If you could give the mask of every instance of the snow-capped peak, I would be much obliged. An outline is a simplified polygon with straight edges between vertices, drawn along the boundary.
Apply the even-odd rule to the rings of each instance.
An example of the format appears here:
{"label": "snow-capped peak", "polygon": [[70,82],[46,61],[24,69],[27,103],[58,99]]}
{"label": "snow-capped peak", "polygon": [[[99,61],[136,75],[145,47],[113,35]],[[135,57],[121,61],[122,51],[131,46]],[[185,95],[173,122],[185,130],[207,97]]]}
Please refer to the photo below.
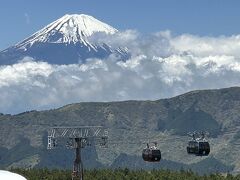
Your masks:
{"label": "snow-capped peak", "polygon": [[56,29],[66,34],[71,34],[77,32],[77,34],[81,34],[82,31],[83,35],[87,37],[92,35],[93,33],[98,32],[104,32],[108,34],[112,34],[116,32],[117,30],[114,28],[98,20],[91,16],[83,14],[77,15],[79,14],[68,15],[68,14],[57,20],[59,23],[59,24]]}
{"label": "snow-capped peak", "polygon": [[108,34],[112,34],[118,31],[114,28],[109,25],[98,20],[91,16],[83,14],[77,15],[79,14],[73,14],[71,15],[67,14],[48,25],[28,38],[21,42],[16,45],[19,48],[26,48],[26,46],[31,46],[36,42],[62,43],[75,43],[80,42],[84,44],[85,45],[92,46],[87,40],[87,38],[97,32],[102,32]]}

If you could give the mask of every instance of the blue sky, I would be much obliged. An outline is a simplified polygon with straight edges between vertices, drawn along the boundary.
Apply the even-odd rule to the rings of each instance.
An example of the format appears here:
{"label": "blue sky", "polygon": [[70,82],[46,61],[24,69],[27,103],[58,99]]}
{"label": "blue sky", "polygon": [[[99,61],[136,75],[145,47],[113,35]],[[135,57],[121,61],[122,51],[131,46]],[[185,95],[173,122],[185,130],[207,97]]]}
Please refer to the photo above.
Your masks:
{"label": "blue sky", "polygon": [[0,50],[1,50],[25,38],[49,23],[57,19],[65,14],[80,13],[88,14],[121,30],[130,29],[136,29],[143,33],[149,33],[166,30],[170,30],[175,34],[188,33],[203,36],[214,36],[239,34],[240,30],[239,22],[238,20],[240,16],[240,1],[236,0],[151,0],[123,0],[119,1],[105,0],[93,0],[89,1],[83,0],[43,0],[39,1],[27,0],[2,0],[0,8],[0,19],[1,23],[0,34]]}

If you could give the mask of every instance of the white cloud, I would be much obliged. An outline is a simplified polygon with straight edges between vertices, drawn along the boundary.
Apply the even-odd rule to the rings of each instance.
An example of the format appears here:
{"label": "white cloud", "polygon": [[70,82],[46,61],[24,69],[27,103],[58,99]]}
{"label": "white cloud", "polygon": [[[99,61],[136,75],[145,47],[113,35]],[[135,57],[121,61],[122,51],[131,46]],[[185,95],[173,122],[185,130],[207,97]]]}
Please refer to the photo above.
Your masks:
{"label": "white cloud", "polygon": [[187,34],[171,38],[169,38],[170,45],[180,52],[190,52],[198,56],[202,56],[202,57],[206,56],[215,55],[227,55],[231,56],[240,57],[240,51],[239,53],[240,45],[240,35],[235,35],[228,37],[223,36],[217,37],[200,37]]}
{"label": "white cloud", "polygon": [[[18,63],[10,66],[0,66],[0,112],[9,113],[13,113],[35,109],[46,109],[61,106],[70,103],[86,101],[113,101],[135,99],[139,100],[148,99],[156,99],[170,97],[192,90],[201,89],[220,88],[240,85],[240,41],[239,36],[223,37],[201,37],[190,35],[184,35],[173,37],[169,31],[156,33],[148,36],[144,36],[135,31],[129,30],[125,32],[121,32],[115,36],[105,37],[105,41],[113,46],[127,46],[132,53],[132,57],[124,62],[111,55],[108,59],[89,59],[85,64],[57,65],[52,65],[45,62],[36,62],[29,58],[26,58]],[[92,41],[97,41],[93,37]],[[98,37],[103,35],[98,34]]]}
{"label": "white cloud", "polygon": [[25,20],[26,24],[30,24],[30,17],[28,13],[24,13]]}

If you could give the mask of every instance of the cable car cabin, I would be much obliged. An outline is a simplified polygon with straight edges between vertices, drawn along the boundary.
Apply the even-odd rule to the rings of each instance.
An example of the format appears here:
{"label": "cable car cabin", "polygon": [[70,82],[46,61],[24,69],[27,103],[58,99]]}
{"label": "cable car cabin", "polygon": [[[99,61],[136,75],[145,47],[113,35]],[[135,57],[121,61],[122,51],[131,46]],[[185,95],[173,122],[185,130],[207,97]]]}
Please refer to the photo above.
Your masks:
{"label": "cable car cabin", "polygon": [[208,156],[210,152],[210,146],[208,142],[206,141],[201,141],[193,140],[188,142],[187,150],[188,154],[195,154],[197,156]]}
{"label": "cable car cabin", "polygon": [[156,146],[150,147],[147,145],[148,146],[144,149],[143,149],[142,153],[142,157],[144,161],[153,162],[159,162],[161,159],[161,153],[160,148],[159,150]]}

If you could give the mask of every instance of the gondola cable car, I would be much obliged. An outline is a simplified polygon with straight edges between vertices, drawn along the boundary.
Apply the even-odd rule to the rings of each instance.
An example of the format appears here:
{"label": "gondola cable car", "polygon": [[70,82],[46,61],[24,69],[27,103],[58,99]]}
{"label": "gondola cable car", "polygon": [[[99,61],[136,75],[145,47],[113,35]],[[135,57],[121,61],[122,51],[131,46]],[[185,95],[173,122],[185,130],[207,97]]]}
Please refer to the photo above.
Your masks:
{"label": "gondola cable car", "polygon": [[143,149],[142,153],[142,157],[144,161],[153,162],[159,162],[161,159],[161,152],[159,148],[157,148],[157,143],[155,142],[153,142],[154,145],[153,146],[149,146],[148,142],[146,148]]}
{"label": "gondola cable car", "polygon": [[203,132],[199,133],[193,132],[195,133],[191,133],[187,134],[189,135],[193,138],[188,142],[187,149],[187,153],[189,154],[193,154],[197,156],[208,156],[210,152],[210,145],[208,141],[206,140],[205,135],[206,133]]}

